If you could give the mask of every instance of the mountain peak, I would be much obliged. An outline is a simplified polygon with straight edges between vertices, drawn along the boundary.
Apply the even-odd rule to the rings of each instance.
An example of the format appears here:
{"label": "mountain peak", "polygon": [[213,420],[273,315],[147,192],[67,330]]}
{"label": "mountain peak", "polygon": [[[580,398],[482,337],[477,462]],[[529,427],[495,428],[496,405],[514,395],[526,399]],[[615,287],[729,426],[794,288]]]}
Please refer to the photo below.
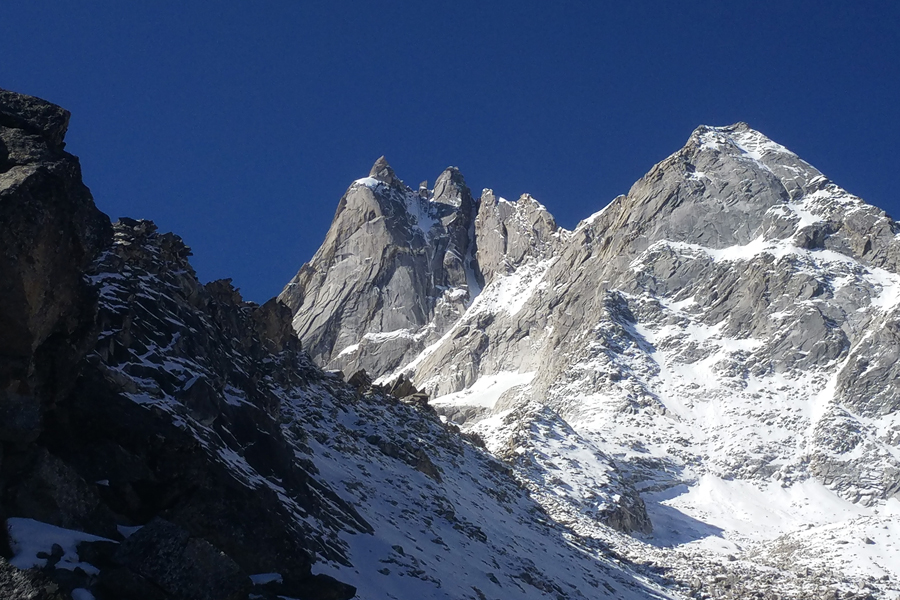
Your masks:
{"label": "mountain peak", "polygon": [[698,136],[712,132],[716,132],[727,135],[730,134],[738,134],[747,132],[751,132],[759,133],[759,132],[750,127],[746,122],[740,121],[730,125],[718,126],[714,126],[703,124],[699,125],[693,132],[692,137]]}
{"label": "mountain peak", "polygon": [[438,177],[435,182],[433,196],[435,202],[447,204],[459,208],[466,200],[470,206],[473,202],[471,197],[471,193],[465,182],[464,178],[457,167],[452,166],[445,169]]}
{"label": "mountain peak", "polygon": [[377,159],[370,170],[369,177],[373,178],[389,185],[400,182],[392,168],[387,161],[383,155]]}
{"label": "mountain peak", "polygon": [[713,150],[746,156],[755,160],[759,160],[766,156],[782,155],[782,159],[792,159],[797,158],[795,154],[783,146],[775,142],[759,131],[754,129],[744,122],[738,122],[732,125],[717,127],[702,125],[694,130],[686,147],[696,147],[701,150]]}

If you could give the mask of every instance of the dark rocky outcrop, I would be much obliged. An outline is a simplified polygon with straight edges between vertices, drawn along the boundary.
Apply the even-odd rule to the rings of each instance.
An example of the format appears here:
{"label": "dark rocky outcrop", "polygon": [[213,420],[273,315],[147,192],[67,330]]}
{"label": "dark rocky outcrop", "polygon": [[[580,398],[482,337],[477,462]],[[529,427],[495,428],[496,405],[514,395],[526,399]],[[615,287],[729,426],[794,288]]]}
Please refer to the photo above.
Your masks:
{"label": "dark rocky outcrop", "polygon": [[5,90],[0,89],[0,126],[10,129],[19,130],[42,137],[50,151],[59,152],[65,147],[64,138],[69,124],[70,114],[67,110],[38,98]]}
{"label": "dark rocky outcrop", "polygon": [[10,515],[22,516],[70,529],[76,529],[107,537],[114,537],[116,533],[115,519],[113,513],[100,497],[98,486],[87,483],[71,466],[39,445],[32,452],[22,453],[29,458],[14,471],[8,468],[8,485],[5,496],[7,510]]}
{"label": "dark rocky outcrop", "polygon": [[[227,280],[200,285],[187,261],[190,251],[175,235],[159,233],[149,221],[123,220],[115,224],[115,242],[93,265],[88,273],[100,286],[97,345],[69,399],[48,413],[46,439],[50,451],[64,457],[88,480],[105,482],[97,489],[106,505],[126,524],[142,524],[160,515],[192,537],[214,546],[248,573],[277,571],[283,575],[287,593],[294,588],[312,589],[312,557],[317,554],[344,561],[341,545],[329,534],[305,529],[302,518],[313,514],[334,529],[369,530],[351,508],[292,459],[296,450],[285,437],[278,421],[280,410],[279,391],[295,377],[290,365],[300,352],[297,340],[277,328],[279,321],[287,327],[286,312],[276,306],[245,303]],[[138,570],[126,576],[119,572],[111,586],[151,577]],[[175,583],[161,589],[170,594]]]}
{"label": "dark rocky outcrop", "polygon": [[[157,598],[164,600],[247,598],[250,573],[277,571],[283,575],[282,594],[316,598],[350,598],[355,590],[330,578],[310,574],[315,555],[346,562],[337,530],[371,531],[355,511],[294,458],[298,447],[285,437],[279,419],[281,386],[296,376],[288,365],[299,357],[300,345],[290,327],[291,311],[274,300],[260,306],[244,301],[228,279],[201,285],[187,261],[191,250],[175,235],[158,233],[152,222],[123,219],[114,226],[95,207],[75,157],[62,150],[69,112],[36,98],[0,90],[0,517],[29,519],[122,542],[116,555],[82,544],[82,560],[101,570],[98,577],[51,567],[61,557],[48,552],[46,575],[21,574],[0,559],[0,597],[52,599],[77,587],[90,587],[102,598]],[[125,541],[117,527],[143,526]],[[4,526],[0,554],[11,557]]]}
{"label": "dark rocky outcrop", "polygon": [[108,218],[96,209],[88,189],[82,183],[78,159],[62,150],[69,113],[40,99],[0,90],[0,275],[0,441],[14,443],[33,441],[40,433],[42,414],[47,407],[66,394],[76,378],[78,361],[89,349],[93,327],[93,292],[82,277],[85,269],[108,241],[111,233]]}

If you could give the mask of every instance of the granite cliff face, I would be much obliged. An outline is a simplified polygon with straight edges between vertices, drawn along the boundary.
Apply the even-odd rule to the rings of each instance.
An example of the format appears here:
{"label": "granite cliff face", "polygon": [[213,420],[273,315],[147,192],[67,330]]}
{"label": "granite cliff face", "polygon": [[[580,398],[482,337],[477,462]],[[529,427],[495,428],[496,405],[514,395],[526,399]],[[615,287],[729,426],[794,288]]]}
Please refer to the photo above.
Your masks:
{"label": "granite cliff face", "polygon": [[[839,584],[826,573],[841,567],[859,589],[884,576],[883,595],[900,587],[893,550],[837,567],[851,552],[866,553],[854,531],[871,522],[888,525],[900,506],[900,429],[896,322],[900,309],[900,229],[884,212],[845,191],[797,156],[741,122],[729,127],[699,127],[683,148],[654,167],[625,194],[569,231],[560,228],[538,202],[527,196],[510,204],[486,190],[477,204],[473,272],[481,274],[483,289],[469,292],[456,320],[416,321],[415,328],[387,328],[346,306],[339,322],[353,323],[318,360],[334,368],[364,369],[381,383],[403,377],[431,396],[431,406],[465,430],[479,433],[494,454],[506,461],[552,516],[607,540],[601,522],[635,534],[644,545],[613,536],[623,554],[647,556],[677,573],[723,572],[741,580],[736,564],[766,568],[785,556],[820,556],[801,563],[824,584]],[[317,261],[344,225],[337,220],[312,264],[320,274],[320,295],[336,294],[342,277]],[[787,579],[781,591],[789,597],[810,597],[799,568],[789,561],[778,563]],[[312,313],[320,321],[333,318],[325,305],[310,313],[294,307],[294,326],[305,343]],[[852,537],[846,553],[812,552],[838,531]],[[406,345],[398,362],[394,339],[428,332],[420,343]],[[392,304],[398,311],[412,300],[402,295]],[[379,291],[376,278],[355,284]],[[357,232],[372,226],[361,212]],[[372,256],[356,253],[351,260],[367,262]],[[752,585],[740,594],[766,593]],[[658,545],[678,550],[656,554]]]}
{"label": "granite cliff face", "polygon": [[355,181],[342,198],[323,245],[310,262],[304,265],[278,298],[294,311],[294,326],[311,356],[321,365],[351,373],[361,369],[376,373],[391,372],[410,361],[457,323],[480,290],[497,276],[509,274],[527,258],[547,253],[557,239],[557,224],[545,208],[528,195],[515,204],[496,197],[487,189],[476,203],[460,172],[452,166],[439,175],[432,191],[424,181],[417,191],[405,186],[382,157],[374,164],[369,176]]}
{"label": "granite cliff face", "polygon": [[[355,181],[341,200],[326,241],[311,262],[305,265],[278,298],[295,312],[295,325],[302,333],[307,351],[319,363],[352,370],[360,363],[382,370],[394,370],[443,333],[444,324],[456,322],[483,281],[481,273],[473,267],[476,244],[474,232],[475,204],[458,170],[450,167],[437,178],[434,191],[408,189],[395,175],[383,157],[373,167],[369,177]],[[380,347],[377,359],[367,351],[371,340]],[[347,351],[352,342],[355,350]]]}

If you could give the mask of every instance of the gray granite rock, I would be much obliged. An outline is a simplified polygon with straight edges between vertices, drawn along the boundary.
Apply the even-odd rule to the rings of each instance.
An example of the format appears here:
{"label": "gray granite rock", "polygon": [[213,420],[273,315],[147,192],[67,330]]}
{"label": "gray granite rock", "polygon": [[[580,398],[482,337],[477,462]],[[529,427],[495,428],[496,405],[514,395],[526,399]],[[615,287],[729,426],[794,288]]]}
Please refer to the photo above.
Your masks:
{"label": "gray granite rock", "polygon": [[476,205],[458,169],[448,168],[437,179],[434,190],[425,197],[405,186],[382,157],[374,164],[369,178],[356,181],[343,197],[322,249],[305,265],[278,298],[294,311],[294,325],[305,349],[321,364],[350,373],[362,369],[380,373],[396,368],[443,334],[445,325],[456,321],[484,282],[474,260],[476,242],[473,227]]}

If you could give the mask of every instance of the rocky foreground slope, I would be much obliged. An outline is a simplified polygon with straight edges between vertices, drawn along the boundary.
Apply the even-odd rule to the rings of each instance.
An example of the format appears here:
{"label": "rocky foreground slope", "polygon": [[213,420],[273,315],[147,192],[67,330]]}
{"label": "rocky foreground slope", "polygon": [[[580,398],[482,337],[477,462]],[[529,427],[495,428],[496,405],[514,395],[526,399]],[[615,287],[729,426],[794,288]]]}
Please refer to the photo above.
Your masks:
{"label": "rocky foreground slope", "polygon": [[[0,519],[0,596],[11,599],[142,600],[465,598],[678,598],[678,585],[653,565],[640,564],[611,550],[605,542],[554,520],[505,465],[440,418],[407,383],[383,389],[360,374],[348,383],[314,365],[290,328],[291,311],[274,300],[261,306],[244,301],[227,280],[200,284],[188,261],[190,250],[177,235],[159,232],[151,222],[123,219],[113,224],[97,210],[82,180],[77,159],[62,149],[69,113],[39,99],[0,90],[0,324]],[[451,171],[442,181],[443,254],[433,289],[471,284],[471,223],[453,212],[473,205],[458,175]],[[603,481],[621,479],[611,470]]]}
{"label": "rocky foreground slope", "polygon": [[444,418],[480,435],[494,455],[505,461],[552,519],[635,560],[655,564],[697,597],[900,597],[900,328],[900,227],[881,210],[846,192],[796,155],[742,123],[729,127],[699,127],[683,148],[654,167],[628,192],[568,232],[530,195],[510,203],[486,189],[475,202],[457,169],[445,170],[432,190],[407,188],[383,160],[347,190],[322,247],[279,296],[292,310],[295,329],[318,363],[352,374],[362,369],[382,383],[410,379]]}

